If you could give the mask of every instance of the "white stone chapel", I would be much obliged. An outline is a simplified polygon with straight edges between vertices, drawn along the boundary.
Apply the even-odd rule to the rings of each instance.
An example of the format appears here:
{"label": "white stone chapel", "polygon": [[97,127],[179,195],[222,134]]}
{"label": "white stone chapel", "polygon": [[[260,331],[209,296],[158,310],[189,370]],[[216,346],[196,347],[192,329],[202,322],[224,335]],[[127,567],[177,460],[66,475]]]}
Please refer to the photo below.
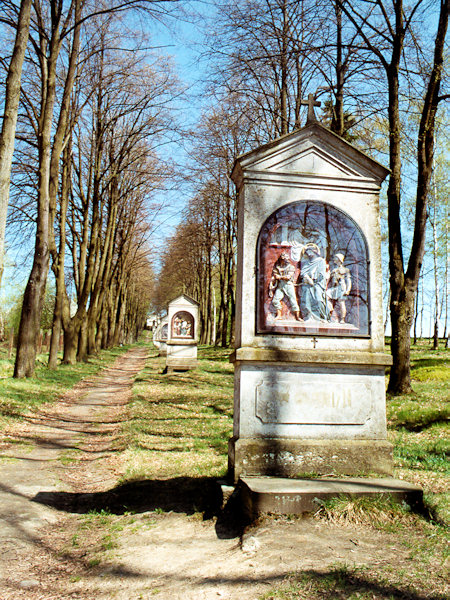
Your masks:
{"label": "white stone chapel", "polygon": [[235,365],[234,430],[229,445],[229,469],[235,481],[242,476],[298,477],[307,474],[362,475],[367,474],[390,475],[392,471],[392,446],[387,442],[385,403],[385,367],[391,363],[391,357],[384,352],[384,338],[379,201],[380,186],[389,172],[386,168],[313,119],[306,126],[238,158],[231,176],[238,189],[238,252],[236,340],[232,359]]}

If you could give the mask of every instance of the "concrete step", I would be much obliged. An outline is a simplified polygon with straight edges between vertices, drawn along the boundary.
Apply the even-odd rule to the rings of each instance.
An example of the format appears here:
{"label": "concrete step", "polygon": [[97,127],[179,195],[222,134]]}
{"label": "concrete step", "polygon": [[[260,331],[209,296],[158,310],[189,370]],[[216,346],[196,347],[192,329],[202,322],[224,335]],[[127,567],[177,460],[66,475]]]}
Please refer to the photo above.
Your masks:
{"label": "concrete step", "polygon": [[321,501],[344,495],[350,497],[366,496],[370,497],[383,496],[387,495],[400,502],[404,501],[412,507],[421,506],[424,493],[420,487],[401,480],[390,478],[336,478],[294,479],[270,477],[244,477],[239,480],[238,485],[244,512],[252,519],[264,513],[291,514],[301,514],[315,512],[320,506]]}

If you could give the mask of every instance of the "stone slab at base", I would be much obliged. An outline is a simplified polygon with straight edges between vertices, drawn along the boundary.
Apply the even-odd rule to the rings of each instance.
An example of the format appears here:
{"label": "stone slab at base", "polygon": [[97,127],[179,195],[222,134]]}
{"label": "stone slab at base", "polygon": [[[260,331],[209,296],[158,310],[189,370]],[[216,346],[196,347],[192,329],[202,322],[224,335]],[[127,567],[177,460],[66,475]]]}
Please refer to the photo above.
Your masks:
{"label": "stone slab at base", "polygon": [[393,454],[392,445],[384,440],[344,440],[340,439],[318,440],[304,440],[277,438],[230,438],[229,443],[228,466],[229,476],[235,482],[240,478],[250,476],[298,477],[306,474],[322,475],[363,476],[376,475],[391,476],[393,472]]}
{"label": "stone slab at base", "polygon": [[238,484],[243,511],[252,520],[264,513],[293,514],[300,514],[314,512],[320,507],[320,501],[343,495],[350,497],[367,497],[388,496],[397,501],[404,501],[412,507],[421,505],[423,497],[423,492],[421,488],[401,480],[390,478],[346,478],[296,479],[261,477],[244,477],[239,480]]}
{"label": "stone slab at base", "polygon": [[196,368],[198,365],[198,360],[195,358],[172,358],[167,355],[166,366],[168,372],[173,371],[185,371]]}

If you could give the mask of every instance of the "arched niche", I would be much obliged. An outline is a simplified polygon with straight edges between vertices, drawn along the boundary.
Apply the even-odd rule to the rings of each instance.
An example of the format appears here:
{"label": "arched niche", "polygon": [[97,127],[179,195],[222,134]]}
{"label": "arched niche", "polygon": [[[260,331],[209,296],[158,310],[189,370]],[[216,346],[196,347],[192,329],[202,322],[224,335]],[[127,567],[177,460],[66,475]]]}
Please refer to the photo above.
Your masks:
{"label": "arched niche", "polygon": [[171,327],[171,339],[194,339],[194,319],[193,315],[186,311],[179,311],[172,316]]}
{"label": "arched niche", "polygon": [[258,236],[256,261],[257,267],[257,302],[256,331],[261,334],[273,333],[278,334],[344,336],[370,336],[369,260],[367,242],[360,228],[348,214],[325,202],[307,200],[289,203],[272,213],[264,223]]}

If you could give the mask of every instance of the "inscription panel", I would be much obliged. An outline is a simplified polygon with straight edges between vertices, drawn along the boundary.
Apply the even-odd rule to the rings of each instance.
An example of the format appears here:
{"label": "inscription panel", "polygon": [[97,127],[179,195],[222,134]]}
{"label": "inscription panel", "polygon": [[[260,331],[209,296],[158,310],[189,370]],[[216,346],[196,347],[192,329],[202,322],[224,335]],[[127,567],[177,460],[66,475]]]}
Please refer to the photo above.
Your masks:
{"label": "inscription panel", "polygon": [[355,381],[351,379],[340,378],[338,385],[328,383],[322,379],[302,377],[295,380],[291,377],[281,377],[266,379],[261,381],[256,387],[255,412],[257,418],[263,423],[268,424],[272,423],[301,425],[305,424],[330,425],[363,425],[369,417],[372,409],[372,392],[371,385],[367,382]]}

